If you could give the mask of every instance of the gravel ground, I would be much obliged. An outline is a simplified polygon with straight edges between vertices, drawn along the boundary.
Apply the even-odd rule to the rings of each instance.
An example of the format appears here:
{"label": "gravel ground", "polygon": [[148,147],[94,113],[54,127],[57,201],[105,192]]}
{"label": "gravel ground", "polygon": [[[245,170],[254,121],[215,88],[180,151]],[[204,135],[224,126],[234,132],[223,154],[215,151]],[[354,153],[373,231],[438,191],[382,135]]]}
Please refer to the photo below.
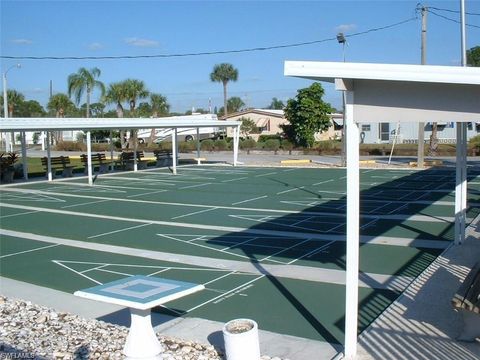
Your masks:
{"label": "gravel ground", "polygon": [[[62,359],[66,360],[99,359],[124,359],[122,351],[128,331],[126,327],[119,326],[95,320],[88,320],[72,314],[60,312],[25,301],[0,296],[0,359]],[[211,360],[224,359],[222,351],[210,345],[201,344],[197,342],[168,337],[156,334],[164,349],[162,360]],[[272,358],[268,356],[262,356],[261,360],[282,360],[279,358]]]}

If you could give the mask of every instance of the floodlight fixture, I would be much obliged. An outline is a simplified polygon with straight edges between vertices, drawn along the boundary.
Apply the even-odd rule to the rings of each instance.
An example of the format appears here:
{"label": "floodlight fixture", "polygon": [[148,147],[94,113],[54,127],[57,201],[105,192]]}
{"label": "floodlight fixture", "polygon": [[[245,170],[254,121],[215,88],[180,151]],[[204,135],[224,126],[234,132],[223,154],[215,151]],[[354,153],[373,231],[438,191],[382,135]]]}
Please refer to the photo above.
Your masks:
{"label": "floodlight fixture", "polygon": [[346,39],[343,33],[341,32],[339,33],[338,33],[336,37],[338,42],[338,43],[343,44],[347,43],[346,42]]}

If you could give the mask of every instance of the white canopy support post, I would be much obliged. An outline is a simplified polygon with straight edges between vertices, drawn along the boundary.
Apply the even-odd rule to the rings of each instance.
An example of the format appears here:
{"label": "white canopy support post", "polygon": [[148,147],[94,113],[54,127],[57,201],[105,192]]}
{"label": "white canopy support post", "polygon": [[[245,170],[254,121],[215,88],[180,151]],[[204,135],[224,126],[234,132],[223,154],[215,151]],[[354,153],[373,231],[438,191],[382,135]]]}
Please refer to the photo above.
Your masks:
{"label": "white canopy support post", "polygon": [[466,130],[466,126],[462,123],[457,123],[456,134],[457,139],[456,150],[456,175],[455,198],[455,232],[454,241],[456,245],[462,244],[465,239],[465,226],[466,204]]}
{"label": "white canopy support post", "polygon": [[109,133],[110,139],[110,163],[109,167],[110,171],[113,171],[114,169],[114,149],[113,136],[113,132],[114,131],[110,130],[110,135]]}
{"label": "white canopy support post", "polygon": [[53,179],[51,163],[51,146],[50,141],[51,135],[49,131],[47,131],[46,134],[46,138],[47,158],[47,175],[48,181],[52,181]]}
{"label": "white canopy support post", "polygon": [[238,157],[239,139],[240,128],[241,127],[237,126],[233,128],[234,132],[234,152],[233,165],[236,166],[237,166],[238,161]]}
{"label": "white canopy support post", "polygon": [[172,164],[173,174],[176,175],[177,173],[177,132],[177,128],[175,128],[174,131],[174,133],[172,137],[172,158],[173,156]]}
{"label": "white canopy support post", "polygon": [[199,131],[199,127],[197,127],[196,130],[197,152],[197,165],[199,165],[201,164],[200,155],[200,140]]}
{"label": "white canopy support post", "polygon": [[86,163],[87,168],[88,180],[88,184],[89,186],[93,186],[92,166],[91,151],[91,132],[89,131],[88,130],[86,134],[87,146],[87,165]]}
{"label": "white canopy support post", "polygon": [[359,185],[360,181],[359,176],[359,128],[358,124],[354,122],[353,105],[354,99],[354,93],[351,89],[345,92],[346,98],[345,114],[347,154],[347,206],[346,241],[347,245],[346,254],[346,303],[345,326],[345,359],[354,359],[356,355],[357,351],[358,311],[359,258],[359,220],[360,202]]}
{"label": "white canopy support post", "polygon": [[21,132],[21,137],[22,155],[23,175],[24,179],[27,180],[28,180],[28,171],[27,152],[26,135],[25,131]]}
{"label": "white canopy support post", "polygon": [[138,171],[137,154],[137,143],[138,143],[137,139],[137,135],[136,130],[132,130],[133,134],[134,150],[133,158],[134,164],[134,170],[132,171],[136,172]]}
{"label": "white canopy support post", "polygon": [[44,131],[42,131],[41,134],[40,139],[41,137],[42,147],[42,151],[45,151],[46,136],[46,132]]}

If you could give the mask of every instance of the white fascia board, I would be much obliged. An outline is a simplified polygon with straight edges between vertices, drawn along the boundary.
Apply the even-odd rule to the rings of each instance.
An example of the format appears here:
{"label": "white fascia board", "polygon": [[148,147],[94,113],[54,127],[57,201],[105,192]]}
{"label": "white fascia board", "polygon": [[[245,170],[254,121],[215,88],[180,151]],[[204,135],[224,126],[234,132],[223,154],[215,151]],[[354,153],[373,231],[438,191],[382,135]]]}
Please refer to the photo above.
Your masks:
{"label": "white fascia board", "polygon": [[285,61],[284,68],[284,75],[289,76],[306,78],[318,81],[334,82],[337,79],[353,79],[396,81],[438,83],[459,84],[480,85],[480,68],[470,67],[439,66],[423,65],[387,64],[330,62],[300,61]]}
{"label": "white fascia board", "polygon": [[157,118],[6,118],[0,119],[0,131],[40,131],[63,130],[97,130],[120,129],[171,128],[219,127],[239,126],[239,121],[222,121],[217,119],[216,115],[212,114],[198,115]]}

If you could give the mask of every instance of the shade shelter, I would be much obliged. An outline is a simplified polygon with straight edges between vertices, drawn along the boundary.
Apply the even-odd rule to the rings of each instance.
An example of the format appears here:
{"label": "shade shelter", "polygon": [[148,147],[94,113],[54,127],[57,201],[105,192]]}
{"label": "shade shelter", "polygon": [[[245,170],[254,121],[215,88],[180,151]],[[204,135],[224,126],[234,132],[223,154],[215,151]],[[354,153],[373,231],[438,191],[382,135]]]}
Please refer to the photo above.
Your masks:
{"label": "shade shelter", "polygon": [[[93,185],[91,154],[91,135],[91,130],[150,129],[168,128],[174,130],[172,138],[173,172],[176,175],[177,143],[177,130],[183,128],[196,128],[198,133],[199,128],[212,127],[222,129],[229,127],[234,129],[234,140],[233,165],[236,166],[238,161],[239,131],[241,123],[237,121],[222,121],[218,120],[216,115],[212,114],[205,114],[201,115],[193,115],[157,118],[8,118],[0,120],[0,132],[15,131],[21,132],[30,131],[47,131],[48,180],[52,181],[52,175],[50,159],[50,143],[48,134],[52,131],[82,130],[86,132],[88,165],[88,180],[90,185]],[[23,159],[26,159],[26,149],[25,142],[22,140],[22,153]],[[137,171],[136,157],[134,155],[134,171]],[[24,174],[27,173],[26,163],[24,160]],[[196,150],[199,151],[198,145]]]}
{"label": "shade shelter", "polygon": [[457,133],[456,189],[455,194],[455,244],[461,244],[465,239],[465,229],[467,184],[466,147],[466,123],[471,122],[480,122],[480,68],[413,65],[317,62],[301,61],[285,61],[284,75],[335,83],[336,89],[345,92],[345,113],[347,160],[347,233],[346,294],[345,338],[344,358],[355,359],[357,350],[358,306],[359,254],[359,215],[360,210],[359,181],[359,124],[364,123],[399,122],[457,122]]}

